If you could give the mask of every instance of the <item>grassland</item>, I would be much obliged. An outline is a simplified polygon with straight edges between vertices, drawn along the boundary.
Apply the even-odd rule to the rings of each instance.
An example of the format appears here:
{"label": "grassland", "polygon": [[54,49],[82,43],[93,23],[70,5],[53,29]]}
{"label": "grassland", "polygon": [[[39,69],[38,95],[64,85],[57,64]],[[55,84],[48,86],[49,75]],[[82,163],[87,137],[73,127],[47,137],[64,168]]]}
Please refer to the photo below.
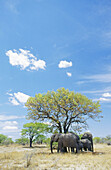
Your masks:
{"label": "grassland", "polygon": [[110,170],[111,168],[111,146],[107,146],[106,144],[98,144],[94,146],[94,153],[89,152],[85,153],[87,152],[76,154],[68,153],[62,154],[64,153],[60,153],[58,154],[55,150],[53,155],[50,152],[50,148],[45,146],[46,145],[39,145],[32,148],[20,146],[8,146],[6,147],[0,146],[0,169],[3,170],[9,170],[7,169],[14,170],[22,170],[26,169],[33,170],[39,170],[57,169],[62,170],[66,169],[73,170],[71,169],[80,170],[85,170],[83,169],[90,170]]}

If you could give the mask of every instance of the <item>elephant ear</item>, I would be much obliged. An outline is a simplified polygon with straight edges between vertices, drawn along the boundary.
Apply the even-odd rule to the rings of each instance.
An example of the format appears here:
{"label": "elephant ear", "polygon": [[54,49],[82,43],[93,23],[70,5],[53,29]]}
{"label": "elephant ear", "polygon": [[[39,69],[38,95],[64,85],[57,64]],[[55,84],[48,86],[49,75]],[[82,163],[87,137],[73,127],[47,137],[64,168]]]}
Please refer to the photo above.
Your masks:
{"label": "elephant ear", "polygon": [[56,134],[54,140],[56,142],[58,142],[59,138],[61,134]]}

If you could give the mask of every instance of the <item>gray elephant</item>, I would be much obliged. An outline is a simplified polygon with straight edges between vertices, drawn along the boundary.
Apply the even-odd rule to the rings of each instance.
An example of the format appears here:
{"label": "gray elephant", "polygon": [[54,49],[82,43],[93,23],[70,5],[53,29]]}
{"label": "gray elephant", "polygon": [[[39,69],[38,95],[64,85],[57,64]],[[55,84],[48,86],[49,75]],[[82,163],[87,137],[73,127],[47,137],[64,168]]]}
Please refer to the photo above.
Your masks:
{"label": "gray elephant", "polygon": [[76,148],[76,153],[78,153],[79,146],[78,145],[78,139],[76,135],[72,133],[69,133],[65,134],[61,134],[58,141],[58,153],[59,151],[62,152],[62,148],[66,147],[71,148],[71,151],[74,152],[74,148]]}
{"label": "gray elephant", "polygon": [[88,151],[91,151],[91,141],[90,141],[87,139],[81,139],[79,142],[79,150],[81,150],[82,152],[83,147],[86,152],[88,148]]}
{"label": "gray elephant", "polygon": [[59,134],[57,133],[55,134],[53,134],[51,138],[50,145],[51,153],[53,153],[53,147],[52,149],[53,142],[58,142],[59,138],[62,134],[60,132]]}
{"label": "gray elephant", "polygon": [[87,132],[85,132],[81,138],[82,139],[88,139],[91,143],[91,150],[93,153],[93,137],[91,133]]}

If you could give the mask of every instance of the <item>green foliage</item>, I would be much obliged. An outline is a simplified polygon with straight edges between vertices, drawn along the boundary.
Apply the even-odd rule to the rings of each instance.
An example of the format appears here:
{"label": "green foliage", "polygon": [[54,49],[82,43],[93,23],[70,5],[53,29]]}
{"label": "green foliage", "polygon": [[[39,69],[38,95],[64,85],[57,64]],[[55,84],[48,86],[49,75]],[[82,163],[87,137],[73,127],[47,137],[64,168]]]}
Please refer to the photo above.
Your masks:
{"label": "green foliage", "polygon": [[25,145],[29,143],[29,139],[27,138],[22,137],[20,138],[15,140],[15,143],[23,145]]}
{"label": "green foliage", "polygon": [[105,137],[94,137],[93,139],[94,143],[106,143],[111,142],[111,135],[109,135]]}
{"label": "green foliage", "polygon": [[23,127],[24,127],[21,132],[22,136],[24,136],[33,137],[31,138],[36,137],[37,139],[38,136],[47,132],[50,132],[50,128],[49,125],[42,123],[26,123],[28,124],[24,124]]}
{"label": "green foliage", "polygon": [[2,134],[0,134],[0,144],[2,145],[6,145],[13,144],[14,143],[11,138],[9,138],[6,136]]}
{"label": "green foliage", "polygon": [[32,146],[32,142],[36,142],[35,143],[38,141],[43,141],[46,137],[45,138],[44,133],[46,136],[46,134],[51,132],[51,129],[49,125],[48,124],[40,123],[26,123],[28,124],[24,124],[23,127],[24,127],[21,132],[22,136],[26,136],[29,137],[30,141],[30,146]]}
{"label": "green foliage", "polygon": [[45,143],[49,145],[50,143],[51,138],[47,138],[43,140],[43,143]]}
{"label": "green foliage", "polygon": [[8,138],[1,142],[2,145],[6,145],[13,144],[14,143],[12,139],[10,138]]}
{"label": "green foliage", "polygon": [[2,134],[0,134],[0,143],[1,143],[7,139],[7,136],[6,136]]}
{"label": "green foliage", "polygon": [[94,143],[100,143],[101,139],[100,137],[94,137],[93,139]]}
{"label": "green foliage", "polygon": [[98,102],[94,102],[90,99],[89,99],[85,96],[79,93],[74,93],[74,91],[68,91],[70,90],[63,88],[61,88],[56,91],[57,92],[51,91],[49,91],[45,94],[36,94],[35,97],[30,97],[27,101],[26,106],[28,109],[28,117],[26,118],[30,119],[43,121],[45,120],[50,121],[50,122],[53,126],[51,127],[58,129],[59,132],[62,133],[62,131],[67,132],[69,132],[68,131],[72,124],[76,124],[86,126],[87,124],[87,119],[89,118],[93,118],[91,119],[100,121],[98,120],[101,118],[100,113],[101,113],[99,101]]}

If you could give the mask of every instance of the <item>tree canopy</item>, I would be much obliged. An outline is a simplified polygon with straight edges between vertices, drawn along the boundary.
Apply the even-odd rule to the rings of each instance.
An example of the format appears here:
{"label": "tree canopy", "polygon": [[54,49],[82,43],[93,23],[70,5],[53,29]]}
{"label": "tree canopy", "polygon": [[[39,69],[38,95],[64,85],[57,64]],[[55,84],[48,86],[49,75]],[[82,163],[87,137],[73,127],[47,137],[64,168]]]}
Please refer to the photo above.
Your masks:
{"label": "tree canopy", "polygon": [[30,141],[30,147],[32,147],[32,142],[36,139],[41,137],[41,134],[43,138],[43,134],[47,132],[50,132],[50,129],[48,125],[43,123],[39,123],[35,122],[37,123],[27,123],[23,125],[23,128],[21,132],[22,136],[26,136],[29,137]]}
{"label": "tree canopy", "polygon": [[83,125],[83,126],[87,124],[87,119],[90,118],[94,120],[99,120],[101,116],[100,115],[101,111],[99,101],[95,102],[94,102],[90,99],[80,93],[74,93],[74,91],[68,91],[70,90],[63,88],[61,88],[56,91],[49,91],[45,94],[41,94],[41,93],[35,95],[35,97],[30,97],[27,101],[25,106],[28,108],[28,114],[27,118],[30,119],[36,120],[43,121],[45,120],[50,122],[54,128],[55,126],[59,131],[60,133],[64,132],[64,133],[68,132],[69,128],[74,124]]}

